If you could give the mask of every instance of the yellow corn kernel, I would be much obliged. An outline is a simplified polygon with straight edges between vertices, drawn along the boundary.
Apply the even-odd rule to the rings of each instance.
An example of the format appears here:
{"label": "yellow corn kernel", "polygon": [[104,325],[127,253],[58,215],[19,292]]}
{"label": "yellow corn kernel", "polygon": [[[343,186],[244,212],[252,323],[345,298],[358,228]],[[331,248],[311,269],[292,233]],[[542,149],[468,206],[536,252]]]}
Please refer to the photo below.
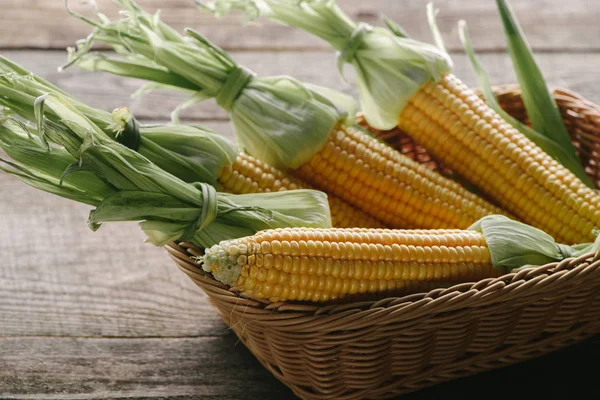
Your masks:
{"label": "yellow corn kernel", "polygon": [[458,184],[434,172],[383,144],[377,140],[354,129],[341,127],[332,133],[326,145],[306,163],[292,172],[296,176],[331,194],[335,195],[392,227],[446,228],[451,227],[466,228],[482,217],[489,214],[502,214],[503,211],[468,191]]}
{"label": "yellow corn kernel", "polygon": [[[238,194],[272,192],[284,190],[291,190],[311,187],[303,182],[284,173],[244,153],[239,153],[233,164],[225,166],[218,172],[218,190],[226,192]],[[383,224],[373,217],[342,200],[334,195],[328,195],[333,227],[383,227]]]}
{"label": "yellow corn kernel", "polygon": [[495,200],[500,206],[524,222],[542,229],[560,242],[571,244],[594,241],[593,229],[600,228],[600,197],[592,190],[518,131],[504,121],[468,88],[453,75],[447,75],[438,82],[427,82],[411,99],[400,115],[398,126],[420,143],[435,157],[451,169],[477,186],[479,190]]}

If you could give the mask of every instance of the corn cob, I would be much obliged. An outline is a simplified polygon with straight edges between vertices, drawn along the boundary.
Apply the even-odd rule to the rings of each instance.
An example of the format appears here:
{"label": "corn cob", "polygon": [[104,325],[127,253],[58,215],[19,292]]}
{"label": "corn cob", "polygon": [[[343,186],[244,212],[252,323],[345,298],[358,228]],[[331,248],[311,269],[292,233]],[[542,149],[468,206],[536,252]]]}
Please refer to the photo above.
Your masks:
{"label": "corn cob", "polygon": [[[239,153],[232,164],[222,167],[217,174],[217,190],[236,194],[259,193],[306,188],[310,188],[310,186],[294,178],[271,166],[244,153]],[[333,195],[328,196],[333,227],[369,227],[373,228],[384,227],[382,223],[365,213],[355,208]]]}
{"label": "corn cob", "polygon": [[[344,125],[355,103],[347,96],[329,89],[304,84],[288,77],[258,77],[237,63],[224,51],[195,31],[187,30],[184,38],[158,19],[145,12],[131,0],[117,1],[127,12],[121,21],[103,20],[94,25],[97,34],[88,39],[102,41],[119,49],[126,48],[132,53],[120,52],[132,60],[115,60],[105,56],[88,53],[92,43],[79,43],[78,48],[70,53],[73,62],[84,68],[138,77],[136,66],[144,65],[145,79],[202,93],[202,98],[214,97],[217,103],[229,113],[240,145],[246,153],[285,171],[327,193],[338,197],[391,227],[430,228],[466,228],[485,215],[503,213],[500,209],[488,203],[454,182],[431,171],[360,131]],[[128,35],[122,35],[125,26]]]}
{"label": "corn cob", "polygon": [[399,117],[398,126],[423,144],[436,157],[497,201],[500,205],[526,223],[536,226],[565,243],[580,243],[593,240],[593,230],[600,226],[600,197],[566,169],[505,121],[453,75],[448,73],[438,83],[428,82],[411,97],[408,104]]}
{"label": "corn cob", "polygon": [[207,250],[203,258],[204,268],[221,281],[230,285],[249,297],[270,299],[271,301],[306,300],[321,302],[335,299],[348,294],[360,294],[390,291],[409,286],[420,286],[414,281],[445,282],[475,281],[487,277],[499,276],[499,271],[493,268],[484,236],[480,232],[455,230],[408,230],[356,229],[280,229],[264,231],[250,237],[224,242]]}

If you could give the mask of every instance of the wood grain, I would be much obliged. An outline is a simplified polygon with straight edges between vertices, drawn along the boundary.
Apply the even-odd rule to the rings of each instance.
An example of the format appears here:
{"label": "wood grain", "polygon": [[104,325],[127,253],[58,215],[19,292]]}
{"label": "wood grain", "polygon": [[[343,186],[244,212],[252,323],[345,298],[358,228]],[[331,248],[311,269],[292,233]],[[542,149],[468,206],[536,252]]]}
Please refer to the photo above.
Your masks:
{"label": "wood grain", "polygon": [[[48,400],[91,399],[235,399],[292,400],[296,398],[289,390],[267,372],[233,334],[217,338],[108,339],[96,338],[0,338],[0,398]],[[507,368],[488,372],[443,384],[401,397],[395,400],[419,400],[460,397],[466,399],[477,399],[493,387],[495,398],[523,398],[514,395],[532,394],[530,398],[589,398],[596,372],[592,366],[600,352],[600,339],[592,338],[573,347]]]}
{"label": "wood grain", "polygon": [[168,336],[192,336],[223,335],[228,329],[214,311],[201,291],[183,274],[177,269],[164,250],[145,243],[142,232],[135,223],[107,224],[95,233],[88,229],[86,224],[89,207],[35,190],[2,172],[0,179],[0,258],[0,336]]}
{"label": "wood grain", "polygon": [[[170,113],[185,97],[179,93],[169,92],[152,93],[143,97],[131,98],[130,94],[143,85],[141,81],[104,74],[87,72],[73,67],[61,73],[56,72],[56,67],[65,61],[65,53],[58,51],[47,52],[35,51],[3,51],[4,55],[21,64],[35,73],[45,77],[60,87],[93,106],[108,110],[125,105],[129,106],[138,118],[148,120],[168,120]],[[334,63],[333,55],[329,53],[311,51],[302,53],[292,52],[232,52],[233,57],[240,63],[247,66],[262,76],[289,74],[302,81],[329,86],[356,96],[353,72],[350,67],[346,69],[349,84],[342,82]],[[600,54],[595,53],[583,54],[550,53],[538,55],[537,59],[549,85],[565,87],[574,90],[593,101],[600,102],[600,73],[596,66],[600,64]],[[510,59],[506,54],[481,54],[482,61],[487,68],[496,85],[516,82]],[[225,120],[228,116],[212,101],[207,101],[183,112],[182,117],[187,120]],[[462,54],[453,54],[455,74],[468,85],[474,87],[477,83],[467,58]]]}
{"label": "wood grain", "polygon": [[[193,27],[205,34],[216,43],[229,49],[278,49],[326,49],[325,44],[303,32],[262,21],[260,26],[242,27],[240,15],[220,19],[196,10],[192,0],[139,0],[139,4],[151,13],[160,7],[165,20],[176,28]],[[534,48],[546,51],[566,50],[573,51],[599,49],[600,26],[597,22],[598,16],[589,0],[572,0],[567,3],[561,0],[538,0],[534,1],[512,1],[515,12]],[[88,35],[91,30],[88,25],[72,17],[67,13],[61,0],[44,1],[36,0],[1,0],[2,12],[0,16],[0,48],[32,48],[49,49],[63,48]],[[504,38],[494,2],[477,0],[438,0],[435,4],[441,11],[438,18],[441,31],[450,49],[454,50],[462,48],[457,37],[456,24],[459,19],[465,19],[468,23],[476,45],[479,49],[494,51],[504,47]],[[421,40],[431,40],[425,14],[426,0],[339,0],[339,4],[352,18],[379,25],[381,14],[385,15],[401,24],[413,36]],[[100,10],[112,18],[118,14],[111,0],[97,0]],[[91,16],[91,8],[77,5],[78,1],[71,0],[72,8]]]}
{"label": "wood grain", "polygon": [[0,338],[0,398],[39,399],[94,399],[139,397],[150,398],[177,398],[183,396],[198,399],[218,398],[239,399],[289,399],[293,396],[287,388],[270,375],[238,340],[234,333],[221,338],[118,339],[70,338]]}
{"label": "wood grain", "polygon": [[[143,244],[143,235],[135,224],[107,224],[94,234],[85,226],[89,208],[33,190],[12,177],[0,173],[0,398],[23,399],[173,398],[182,399],[292,399],[293,395],[261,366],[220,319],[204,294],[179,271],[163,250]],[[89,33],[90,27],[68,15],[61,0],[0,0],[0,48],[3,54],[47,78],[93,106],[108,110],[127,104],[142,121],[166,121],[171,111],[184,97],[166,92],[133,99],[128,96],[142,84],[138,81],[100,74],[90,74],[73,67],[60,75],[55,68],[66,60],[63,49]],[[162,6],[164,19],[178,29],[188,26],[198,29],[220,45],[233,51],[235,59],[263,75],[290,74],[304,81],[331,86],[356,95],[353,86],[343,84],[337,75],[331,50],[322,42],[300,31],[268,23],[242,28],[239,15],[219,20],[195,10],[191,0],[139,0],[150,12]],[[550,85],[568,87],[600,103],[599,63],[600,7],[588,0],[511,1]],[[600,341],[596,337],[569,349],[506,369],[481,374],[402,397],[403,400],[454,397],[478,398],[492,387],[496,396],[509,397],[535,389],[535,398],[563,396],[586,398],[594,387],[594,371],[586,366],[600,354]],[[455,62],[457,75],[472,87],[476,82],[456,37],[456,21],[466,18],[477,49],[486,53],[481,56],[496,84],[515,82],[510,62],[503,52],[504,38],[493,0],[437,0],[440,27]],[[431,41],[424,15],[426,0],[338,0],[352,17],[377,25],[381,12],[399,23],[416,38]],[[232,132],[226,116],[211,101],[184,112],[184,120],[200,122],[230,136]],[[116,10],[111,0],[96,0],[102,10],[114,18]],[[89,8],[72,3],[73,7],[89,14]],[[349,82],[354,83],[352,72],[348,70]],[[56,49],[48,52],[30,49]]]}

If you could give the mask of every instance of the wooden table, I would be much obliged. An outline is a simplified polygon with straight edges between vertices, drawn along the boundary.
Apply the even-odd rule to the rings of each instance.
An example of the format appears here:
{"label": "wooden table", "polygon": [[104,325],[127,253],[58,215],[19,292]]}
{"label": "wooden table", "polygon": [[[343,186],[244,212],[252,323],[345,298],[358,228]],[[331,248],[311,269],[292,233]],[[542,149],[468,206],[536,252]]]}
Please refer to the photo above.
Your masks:
{"label": "wooden table", "polygon": [[[108,224],[94,234],[86,226],[88,207],[37,192],[5,174],[0,174],[0,397],[24,399],[147,398],[292,399],[293,394],[264,370],[219,318],[202,292],[181,273],[163,250],[144,244],[143,235],[135,224]],[[109,110],[127,104],[142,121],[165,121],[181,97],[167,92],[134,99],[129,97],[141,82],[105,75],[85,73],[74,68],[59,74],[55,68],[66,60],[63,48],[89,33],[88,26],[66,15],[62,1],[0,0],[0,45],[3,54],[52,81],[91,105]],[[228,49],[236,59],[261,74],[290,74],[306,81],[334,86],[354,94],[353,86],[343,84],[337,76],[333,55],[323,44],[301,32],[269,24],[241,29],[235,17],[218,20],[194,10],[190,0],[147,0],[140,3],[153,11],[160,3],[165,19],[179,28],[192,25]],[[524,0],[513,3],[548,81],[578,92],[600,103],[599,71],[600,4],[584,0]],[[414,399],[458,395],[469,397],[493,394],[511,396],[529,386],[539,396],[582,395],[595,388],[596,380],[587,364],[595,361],[600,352],[600,339],[595,338],[544,358],[442,385],[405,397]],[[470,85],[476,84],[456,37],[455,21],[466,18],[478,49],[496,84],[514,82],[510,61],[503,51],[504,41],[493,1],[469,0],[439,0],[436,5],[442,10],[438,20],[456,65],[455,72]],[[342,5],[355,17],[376,24],[380,11],[399,22],[415,37],[429,40],[424,14],[425,1],[341,0]],[[225,115],[210,102],[184,112],[185,119],[203,123],[231,136]],[[103,0],[98,5],[112,16],[116,8]]]}

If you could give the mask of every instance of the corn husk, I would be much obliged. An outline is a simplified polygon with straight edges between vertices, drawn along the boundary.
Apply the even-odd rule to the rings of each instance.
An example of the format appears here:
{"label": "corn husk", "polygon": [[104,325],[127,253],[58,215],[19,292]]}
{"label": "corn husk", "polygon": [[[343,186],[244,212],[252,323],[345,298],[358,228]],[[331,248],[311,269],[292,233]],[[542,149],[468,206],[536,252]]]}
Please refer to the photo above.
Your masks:
{"label": "corn husk", "polygon": [[[202,248],[211,246],[223,240],[252,234],[259,230],[277,227],[295,226],[328,227],[331,223],[326,194],[317,191],[303,190],[263,194],[233,195],[219,193],[207,183],[187,183],[161,169],[145,157],[110,138],[96,125],[80,112],[61,93],[51,93],[35,99],[32,112],[33,118],[25,123],[15,118],[5,117],[0,128],[0,145],[15,161],[7,161],[3,171],[11,173],[36,188],[71,199],[96,206],[91,212],[88,223],[92,229],[98,229],[102,223],[110,221],[142,221],[140,225],[150,242],[159,246],[175,240],[188,240]],[[5,96],[9,93],[3,93],[3,102],[18,101]]]}
{"label": "corn husk", "polygon": [[505,272],[509,272],[513,269],[521,267],[538,266],[561,261],[567,258],[578,257],[590,253],[594,253],[600,251],[600,236],[592,243],[580,244],[571,246],[557,243],[553,237],[538,229],[526,224],[512,220],[504,216],[496,215],[483,217],[468,229],[480,232],[484,235],[494,267]]}
{"label": "corn husk", "polygon": [[261,15],[276,22],[302,29],[323,39],[338,51],[338,66],[343,76],[342,66],[346,63],[351,64],[355,71],[363,112],[368,123],[375,128],[388,131],[396,126],[398,117],[412,95],[428,80],[437,81],[452,70],[452,62],[448,55],[434,46],[411,39],[397,29],[388,29],[370,26],[363,23],[358,24],[347,17],[333,0],[217,0],[209,3],[201,3],[202,7],[218,15],[223,15],[233,10],[244,10],[249,19]]}
{"label": "corn husk", "polygon": [[[112,113],[90,107],[34,74],[0,55],[0,104],[11,109],[15,113],[25,119],[34,120],[34,103],[37,98],[47,93],[60,93],[77,110],[108,136],[137,151],[166,171],[187,182],[203,182],[214,185],[219,171],[225,166],[232,164],[237,154],[235,145],[223,136],[203,127],[177,124],[142,125],[137,122],[130,110],[123,108],[115,109]],[[57,123],[60,118],[47,108],[45,117]]]}
{"label": "corn husk", "polygon": [[0,146],[13,161],[1,158],[0,162],[5,166],[0,166],[0,170],[16,176],[32,187],[89,205],[96,206],[106,197],[114,193],[114,188],[93,174],[88,171],[82,170],[78,173],[63,177],[63,173],[71,167],[77,160],[63,148],[56,146],[49,147],[31,133],[36,127],[8,118],[0,126]]}

